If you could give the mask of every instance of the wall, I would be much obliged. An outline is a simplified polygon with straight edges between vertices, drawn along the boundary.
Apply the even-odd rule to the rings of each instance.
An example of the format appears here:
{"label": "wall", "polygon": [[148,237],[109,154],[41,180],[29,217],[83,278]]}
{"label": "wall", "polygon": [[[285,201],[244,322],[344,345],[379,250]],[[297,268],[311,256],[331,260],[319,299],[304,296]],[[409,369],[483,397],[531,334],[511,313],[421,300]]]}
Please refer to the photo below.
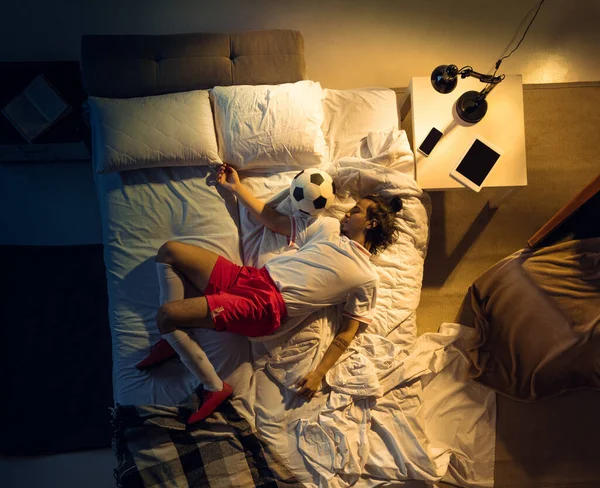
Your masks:
{"label": "wall", "polygon": [[[460,65],[470,64],[479,71],[487,71],[509,46],[525,16],[538,0],[304,0],[222,0],[218,1],[166,0],[21,0],[3,3],[0,21],[0,60],[9,61],[78,59],[81,33],[159,34],[204,31],[224,31],[284,28],[300,30],[304,36],[309,77],[330,88],[344,88],[379,85],[393,87],[407,86],[412,76],[428,76],[435,65],[451,62]],[[83,244],[100,242],[100,224],[91,169],[87,163],[44,165],[0,165],[0,244]],[[519,50],[503,64],[501,72],[523,74],[525,84],[600,80],[600,30],[596,26],[600,12],[600,0],[547,0]],[[1,477],[10,486],[63,486],[111,486],[114,460],[109,450],[78,455],[26,460],[0,460]]]}
{"label": "wall", "polygon": [[[505,0],[501,1],[469,0],[301,0],[223,0],[219,1],[115,0],[22,0],[3,4],[0,34],[0,60],[9,61],[79,59],[80,36],[86,33],[125,34],[159,34],[204,31],[225,31],[285,28],[300,30],[304,36],[309,77],[330,88],[376,86],[407,87],[412,76],[428,76],[437,64],[471,65],[478,71],[488,71],[502,54],[516,45],[532,13],[538,4],[537,0]],[[0,165],[0,244],[80,244],[100,242],[100,225],[91,169],[86,163],[44,165]],[[596,25],[600,12],[600,0],[546,0],[520,49],[503,63],[500,73],[522,73],[525,84],[600,80],[600,31]]]}
{"label": "wall", "polygon": [[[522,25],[525,15],[538,5],[538,0],[299,0],[212,0],[86,0],[23,0],[4,4],[0,34],[0,60],[78,59],[81,33],[128,33],[151,34],[209,31],[222,31],[285,28],[301,30],[305,38],[307,63],[310,77],[330,88],[346,88],[373,85],[396,87],[408,86],[411,76],[427,76],[437,64],[472,65],[477,71],[487,71],[505,51],[521,25],[520,35],[526,25]],[[522,73],[525,83],[592,81],[600,80],[600,30],[596,27],[600,14],[600,0],[546,0],[519,51],[503,63],[502,69],[509,74]]]}

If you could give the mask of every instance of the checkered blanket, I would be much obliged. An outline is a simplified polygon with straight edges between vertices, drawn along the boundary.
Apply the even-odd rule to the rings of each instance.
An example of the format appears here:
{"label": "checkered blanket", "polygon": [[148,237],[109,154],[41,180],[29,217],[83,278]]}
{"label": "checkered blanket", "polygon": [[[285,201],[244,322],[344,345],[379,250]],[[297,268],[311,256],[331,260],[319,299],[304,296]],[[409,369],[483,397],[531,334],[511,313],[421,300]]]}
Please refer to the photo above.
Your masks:
{"label": "checkered blanket", "polygon": [[153,405],[139,406],[118,406],[112,410],[113,438],[113,450],[119,462],[114,474],[119,488],[137,487],[183,488],[192,487],[303,487],[276,453],[263,441],[229,401],[224,402],[208,419],[188,427],[184,421],[198,406],[198,394],[194,393],[186,403],[173,407]]}

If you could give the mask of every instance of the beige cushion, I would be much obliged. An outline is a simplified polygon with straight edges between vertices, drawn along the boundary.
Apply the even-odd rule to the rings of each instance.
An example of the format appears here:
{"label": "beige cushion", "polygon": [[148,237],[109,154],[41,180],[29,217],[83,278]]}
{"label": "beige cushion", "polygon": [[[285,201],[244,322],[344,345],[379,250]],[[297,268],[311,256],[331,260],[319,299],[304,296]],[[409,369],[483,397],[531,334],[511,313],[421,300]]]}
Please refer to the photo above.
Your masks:
{"label": "beige cushion", "polygon": [[358,156],[362,140],[370,133],[377,132],[389,132],[399,128],[396,93],[391,89],[374,87],[357,89],[341,90],[324,89],[325,98],[323,102],[324,110],[324,123],[323,127],[330,154],[330,159],[335,162],[339,157]]}
{"label": "beige cushion", "polygon": [[113,99],[94,97],[89,98],[93,136],[94,165],[97,173],[104,173],[154,167],[220,164],[216,136],[208,91],[198,90],[157,96],[126,99]]}
{"label": "beige cushion", "polygon": [[503,260],[479,278],[471,288],[471,304],[475,314],[475,322],[478,332],[478,342],[474,344],[471,352],[474,365],[472,373],[477,380],[513,398],[531,400],[558,394],[565,391],[583,387],[600,388],[600,237],[563,243],[533,251],[520,252]]}
{"label": "beige cushion", "polygon": [[323,91],[319,83],[307,80],[294,83],[272,85],[216,87],[210,91],[210,95],[213,106],[221,159],[239,170],[252,171],[280,170],[322,166],[327,160],[327,149],[322,129],[323,119]]}

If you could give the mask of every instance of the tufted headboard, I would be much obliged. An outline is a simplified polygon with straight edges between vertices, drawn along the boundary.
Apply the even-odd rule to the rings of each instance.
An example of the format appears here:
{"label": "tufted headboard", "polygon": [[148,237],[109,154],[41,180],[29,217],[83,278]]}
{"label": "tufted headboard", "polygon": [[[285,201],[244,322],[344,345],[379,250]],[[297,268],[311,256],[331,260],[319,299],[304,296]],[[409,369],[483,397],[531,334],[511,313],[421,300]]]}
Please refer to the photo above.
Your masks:
{"label": "tufted headboard", "polygon": [[285,30],[268,30],[231,33],[207,33],[160,35],[82,35],[81,66],[84,87],[88,95],[112,98],[123,98],[155,95],[221,86],[247,84],[275,84],[299,81],[306,78],[303,39],[299,31]]}

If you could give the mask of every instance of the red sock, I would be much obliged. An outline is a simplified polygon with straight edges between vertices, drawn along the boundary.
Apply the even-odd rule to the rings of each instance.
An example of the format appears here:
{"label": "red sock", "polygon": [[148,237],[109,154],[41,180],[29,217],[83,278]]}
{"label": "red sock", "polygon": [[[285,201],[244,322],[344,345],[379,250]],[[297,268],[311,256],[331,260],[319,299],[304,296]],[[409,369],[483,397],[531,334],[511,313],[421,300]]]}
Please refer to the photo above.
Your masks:
{"label": "red sock", "polygon": [[160,339],[156,344],[152,346],[151,350],[148,356],[135,365],[139,369],[145,369],[152,366],[157,365],[165,361],[170,358],[176,354],[175,350],[172,347],[165,339]]}
{"label": "red sock", "polygon": [[188,419],[187,424],[192,424],[203,420],[214,412],[218,407],[221,404],[233,394],[232,387],[223,381],[223,389],[220,391],[213,391],[203,390],[202,398],[202,402],[197,412],[193,413]]}

